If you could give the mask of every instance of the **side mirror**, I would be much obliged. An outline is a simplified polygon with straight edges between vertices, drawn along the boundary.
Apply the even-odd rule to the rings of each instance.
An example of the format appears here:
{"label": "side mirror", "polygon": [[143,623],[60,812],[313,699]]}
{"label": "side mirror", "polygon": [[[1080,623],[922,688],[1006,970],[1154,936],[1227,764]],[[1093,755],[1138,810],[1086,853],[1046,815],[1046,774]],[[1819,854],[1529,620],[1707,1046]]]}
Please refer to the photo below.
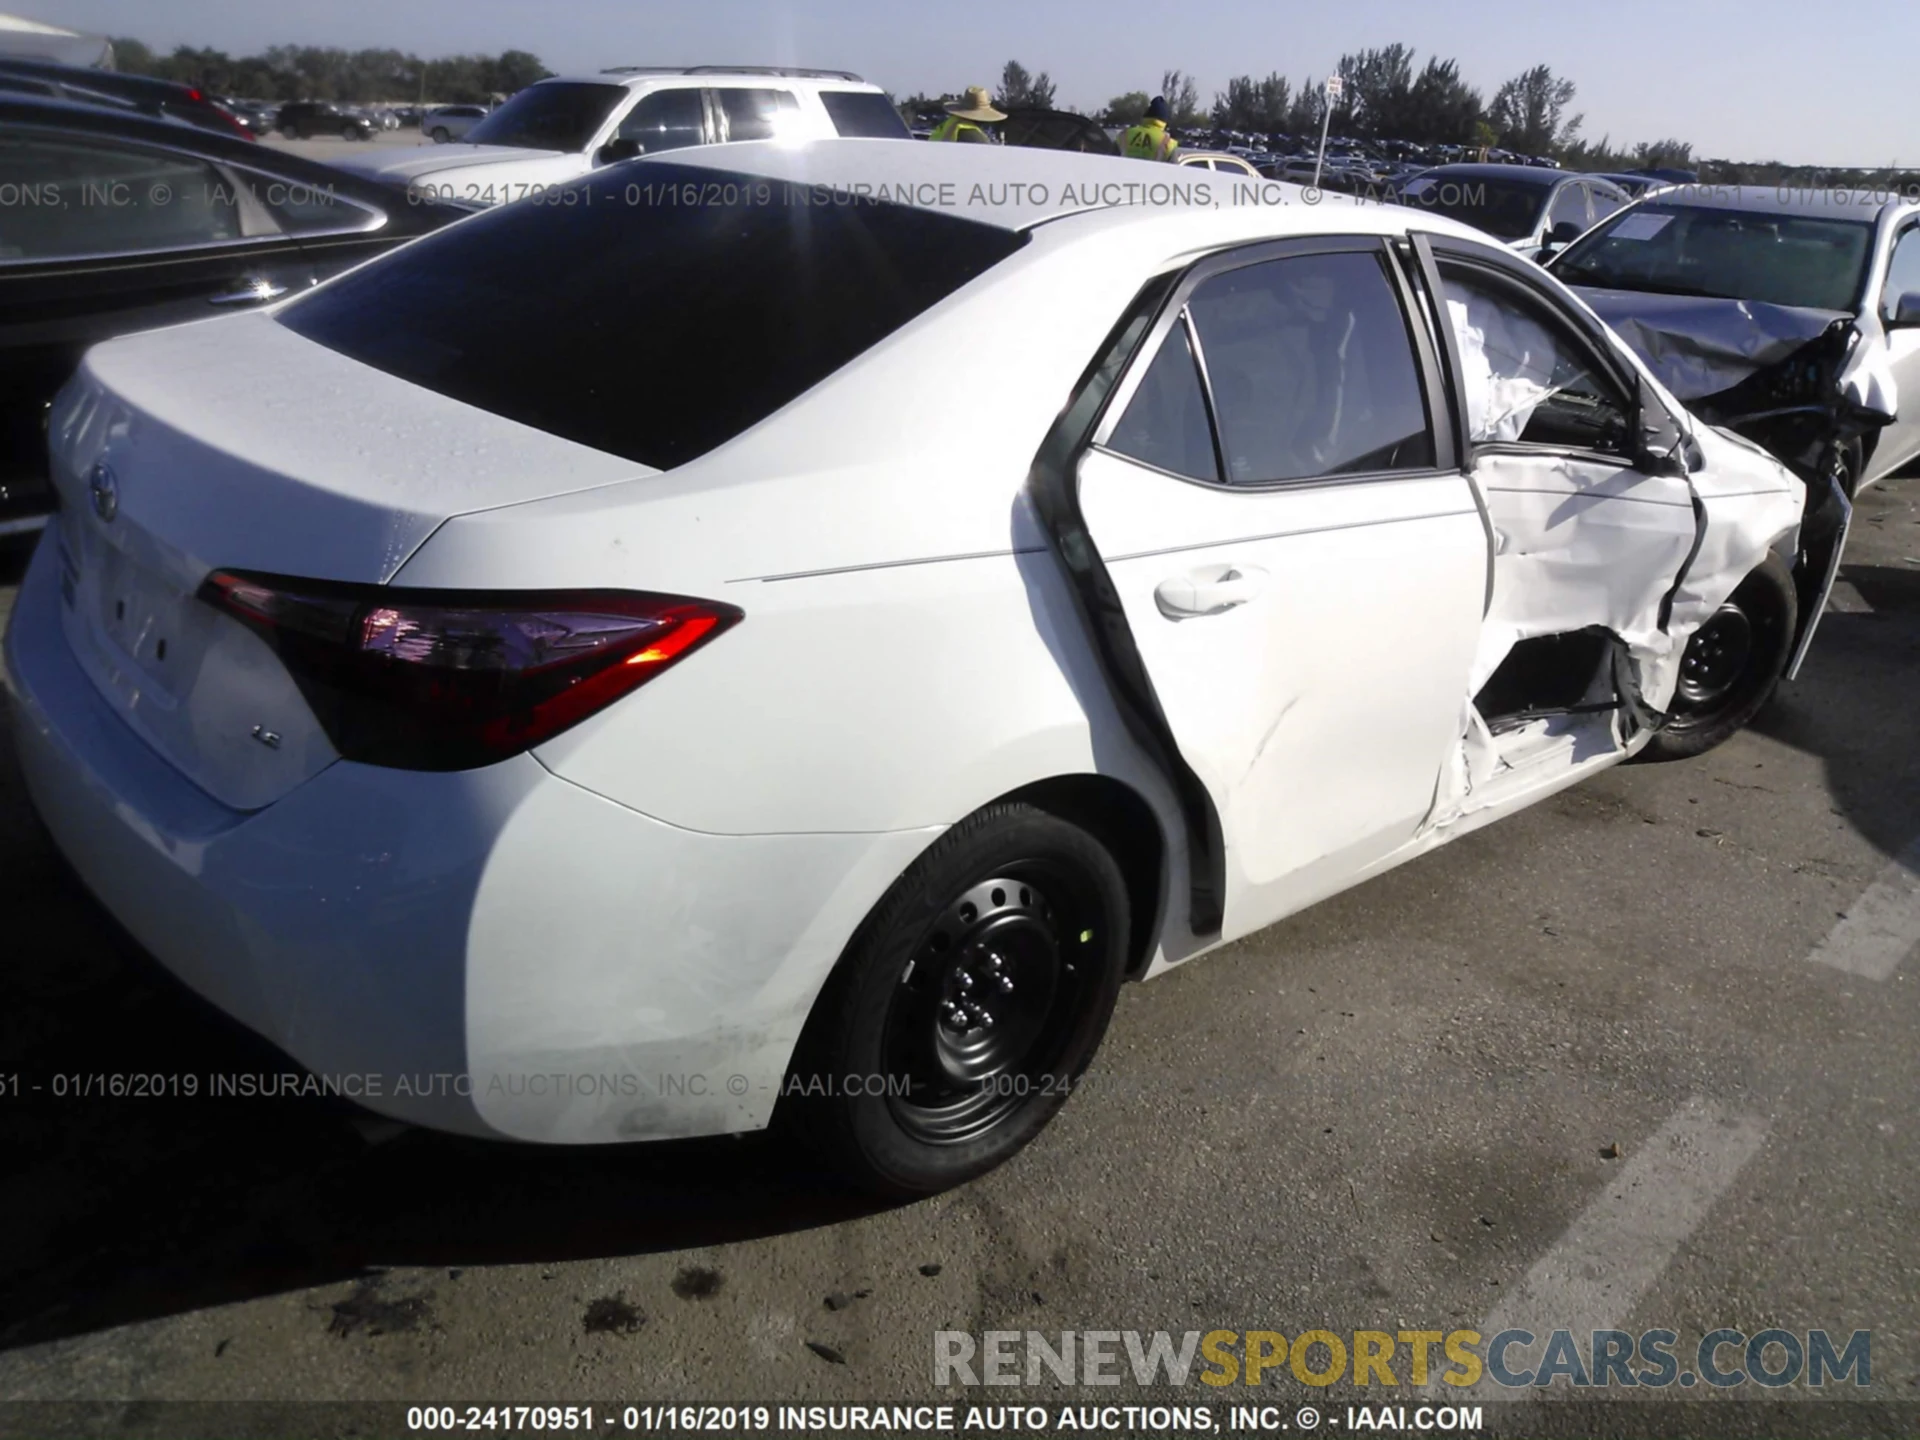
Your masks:
{"label": "side mirror", "polygon": [[1920,328],[1920,292],[1909,291],[1901,294],[1893,305],[1889,328]]}
{"label": "side mirror", "polygon": [[615,137],[602,146],[595,154],[595,164],[606,165],[636,158],[645,153],[645,146],[640,142],[631,138]]}
{"label": "side mirror", "polygon": [[1583,231],[1581,226],[1575,221],[1561,221],[1551,226],[1546,235],[1542,247],[1543,253],[1558,251],[1573,242]]}

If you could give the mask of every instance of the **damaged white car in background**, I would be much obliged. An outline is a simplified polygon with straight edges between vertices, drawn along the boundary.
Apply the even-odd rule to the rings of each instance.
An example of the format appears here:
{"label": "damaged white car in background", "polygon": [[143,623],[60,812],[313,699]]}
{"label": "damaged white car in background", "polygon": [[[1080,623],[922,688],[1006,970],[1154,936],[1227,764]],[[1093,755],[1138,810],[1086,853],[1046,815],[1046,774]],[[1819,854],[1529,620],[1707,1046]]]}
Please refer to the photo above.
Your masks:
{"label": "damaged white car in background", "polygon": [[[1693,421],[1604,326],[1536,267],[1454,223],[1361,203],[1241,204],[1226,182],[1180,176],[1181,203],[1102,203],[1138,177],[1125,161],[1039,150],[830,142],[799,148],[749,143],[645,162],[649,187],[717,189],[742,205],[517,204],[471,219],[266,311],[109,342],[92,351],[52,415],[53,472],[64,497],[12,611],[6,667],[27,788],[59,846],[109,909],[185,981],[322,1073],[462,1074],[467,1084],[370,1101],[402,1119],[479,1134],[573,1144],[741,1131],[788,1119],[868,1185],[919,1194],[980,1174],[1038,1133],[1095,1054],[1123,979],[1150,977],[1637,753],[1692,754],[1729,736],[1764,704],[1811,624],[1794,591],[1803,484],[1760,447]],[[661,364],[631,386],[637,334],[656,356],[728,351],[727,371]],[[638,173],[616,165],[576,183],[620,196]],[[959,356],[993,355],[961,384],[929,383]],[[1004,204],[935,203],[994,187]]]}
{"label": "damaged white car in background", "polygon": [[1603,224],[1546,264],[1624,338],[1673,394],[1702,419],[1749,436],[1790,465],[1811,486],[1801,545],[1801,606],[1817,609],[1825,602],[1815,578],[1830,572],[1846,532],[1856,491],[1920,460],[1920,204],[1884,192],[1729,186],[1681,186],[1657,192]]}
{"label": "damaged white car in background", "polygon": [[1638,352],[1669,390],[1704,419],[1751,435],[1811,480],[1835,474],[1850,495],[1920,457],[1920,203],[1879,193],[1758,187],[1683,186],[1663,190],[1615,216],[1546,263]]}

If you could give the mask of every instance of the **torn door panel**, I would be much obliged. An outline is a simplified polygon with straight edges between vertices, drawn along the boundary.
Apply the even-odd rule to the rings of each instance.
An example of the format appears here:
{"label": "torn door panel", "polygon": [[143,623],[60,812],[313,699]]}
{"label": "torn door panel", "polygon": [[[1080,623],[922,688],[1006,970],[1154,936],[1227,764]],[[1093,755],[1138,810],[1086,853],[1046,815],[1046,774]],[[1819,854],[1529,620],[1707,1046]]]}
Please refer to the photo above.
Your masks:
{"label": "torn door panel", "polygon": [[1503,802],[1521,785],[1544,783],[1598,758],[1627,751],[1672,701],[1687,641],[1774,547],[1792,552],[1803,505],[1803,485],[1757,444],[1694,424],[1675,409],[1689,463],[1670,474],[1559,450],[1529,450],[1530,418],[1544,405],[1601,393],[1565,345],[1509,299],[1469,284],[1449,285],[1448,307],[1458,343],[1469,432],[1481,449],[1471,472],[1491,526],[1493,583],[1461,714],[1459,745],[1440,780],[1425,829],[1445,829]]}
{"label": "torn door panel", "polygon": [[1617,466],[1559,456],[1514,454],[1486,457],[1476,471],[1494,532],[1494,588],[1469,684],[1476,695],[1519,640],[1604,626],[1627,643],[1637,658],[1657,659],[1672,645],[1660,624],[1663,602],[1696,542],[1693,492],[1685,477],[1650,477]]}

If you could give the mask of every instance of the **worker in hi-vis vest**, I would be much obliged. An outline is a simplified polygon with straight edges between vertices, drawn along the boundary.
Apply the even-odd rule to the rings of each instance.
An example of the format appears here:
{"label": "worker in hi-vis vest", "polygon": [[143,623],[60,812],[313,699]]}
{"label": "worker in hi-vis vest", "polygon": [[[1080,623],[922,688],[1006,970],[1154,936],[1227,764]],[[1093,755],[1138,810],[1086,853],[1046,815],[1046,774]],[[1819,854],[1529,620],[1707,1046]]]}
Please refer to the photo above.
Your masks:
{"label": "worker in hi-vis vest", "polygon": [[1126,157],[1162,161],[1172,161],[1179,147],[1178,142],[1166,131],[1171,112],[1164,97],[1156,96],[1151,103],[1143,120],[1128,129],[1122,142],[1122,152]]}
{"label": "worker in hi-vis vest", "polygon": [[981,127],[985,124],[1006,120],[1006,115],[991,104],[988,92],[984,86],[972,86],[966,92],[963,100],[947,103],[948,117],[931,133],[930,140],[979,143],[995,143],[992,136]]}

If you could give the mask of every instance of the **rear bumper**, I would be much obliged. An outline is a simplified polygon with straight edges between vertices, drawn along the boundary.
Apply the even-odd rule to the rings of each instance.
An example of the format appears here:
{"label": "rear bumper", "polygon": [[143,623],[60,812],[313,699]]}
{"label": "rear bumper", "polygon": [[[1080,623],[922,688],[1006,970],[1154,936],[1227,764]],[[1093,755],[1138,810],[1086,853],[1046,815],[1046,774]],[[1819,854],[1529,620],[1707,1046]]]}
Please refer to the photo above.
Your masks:
{"label": "rear bumper", "polygon": [[860,920],[933,834],[714,836],[674,828],[557,778],[529,755],[468,773],[416,773],[338,762],[263,811],[235,811],[208,797],[142,741],[93,689],[62,636],[54,546],[39,548],[10,619],[5,671],[26,787],[56,843],[100,901],[158,960],[193,989],[374,1110],[434,1128],[558,1144],[668,1138],[756,1129],[767,1121],[813,997]]}

